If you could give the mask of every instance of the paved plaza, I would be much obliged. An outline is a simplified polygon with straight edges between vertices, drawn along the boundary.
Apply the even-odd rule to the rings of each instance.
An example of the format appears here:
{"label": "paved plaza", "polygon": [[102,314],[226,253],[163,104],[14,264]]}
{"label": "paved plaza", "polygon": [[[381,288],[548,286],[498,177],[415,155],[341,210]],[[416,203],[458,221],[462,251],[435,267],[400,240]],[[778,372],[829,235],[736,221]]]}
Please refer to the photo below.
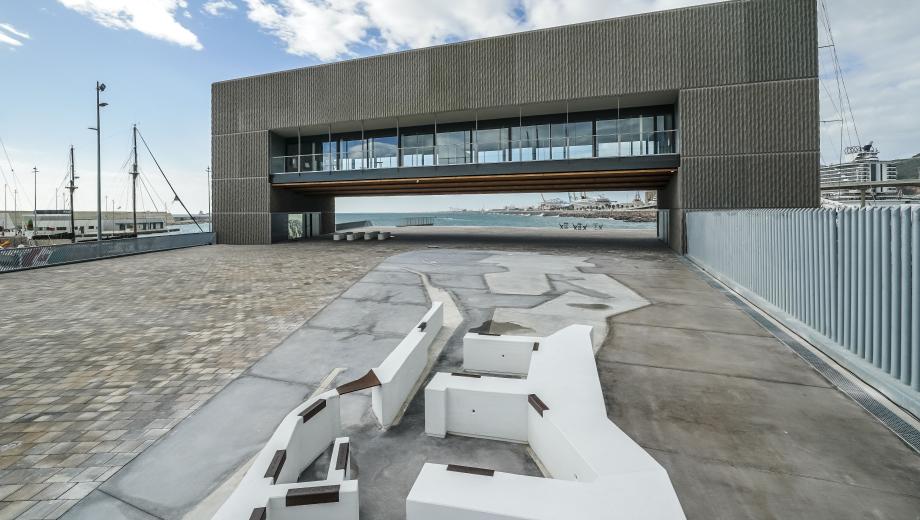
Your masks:
{"label": "paved plaza", "polygon": [[[920,507],[920,457],[646,231],[478,230],[441,229],[402,230],[394,241],[357,243],[308,242],[270,246],[210,246],[3,275],[0,284],[12,305],[0,330],[0,518],[83,518],[182,519],[207,518],[283,416],[319,386],[350,381],[381,361],[428,307],[434,290],[446,293],[463,318],[436,361],[436,372],[460,369],[462,334],[470,328],[496,333],[543,335],[573,320],[593,325],[601,381],[610,418],[667,469],[688,518],[917,518]],[[484,466],[514,473],[540,475],[524,447],[494,441],[424,436],[424,395],[417,394],[400,423],[386,432],[378,431],[368,410],[369,393],[356,394],[342,413],[361,484],[362,519],[404,518],[404,499],[424,461]]]}

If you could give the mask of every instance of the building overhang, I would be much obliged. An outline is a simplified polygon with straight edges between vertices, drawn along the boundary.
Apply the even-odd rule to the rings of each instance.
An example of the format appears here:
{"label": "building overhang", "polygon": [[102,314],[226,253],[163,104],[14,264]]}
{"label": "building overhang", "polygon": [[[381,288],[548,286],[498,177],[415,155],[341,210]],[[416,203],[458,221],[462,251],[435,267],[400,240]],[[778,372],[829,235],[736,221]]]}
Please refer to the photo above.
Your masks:
{"label": "building overhang", "polygon": [[349,171],[289,173],[271,175],[273,188],[294,190],[305,193],[340,196],[463,194],[522,192],[549,192],[654,189],[662,189],[676,172],[680,164],[680,155],[673,154],[651,156],[499,163],[488,163],[442,166],[376,169]]}

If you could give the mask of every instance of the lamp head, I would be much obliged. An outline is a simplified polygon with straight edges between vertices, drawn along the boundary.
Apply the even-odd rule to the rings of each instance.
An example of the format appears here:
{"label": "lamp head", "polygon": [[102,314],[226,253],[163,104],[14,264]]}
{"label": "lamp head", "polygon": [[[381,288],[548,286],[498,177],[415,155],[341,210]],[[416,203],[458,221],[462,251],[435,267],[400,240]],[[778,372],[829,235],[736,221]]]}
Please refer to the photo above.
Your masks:
{"label": "lamp head", "polygon": [[104,107],[108,106],[108,103],[104,102],[100,102],[102,103],[99,103],[99,107]]}
{"label": "lamp head", "polygon": [[97,88],[100,92],[106,90],[106,86],[104,83],[100,83]]}

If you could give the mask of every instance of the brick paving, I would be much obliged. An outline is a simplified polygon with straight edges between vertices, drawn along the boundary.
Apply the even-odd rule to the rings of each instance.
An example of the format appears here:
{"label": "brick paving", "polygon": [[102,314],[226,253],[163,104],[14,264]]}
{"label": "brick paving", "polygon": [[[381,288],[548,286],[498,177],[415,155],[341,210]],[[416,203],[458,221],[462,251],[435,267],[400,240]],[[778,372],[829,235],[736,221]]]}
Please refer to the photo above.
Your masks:
{"label": "brick paving", "polygon": [[208,246],[0,275],[4,305],[0,320],[0,520],[15,518],[57,518],[217,392],[382,259],[405,247],[394,241],[366,247],[330,248],[328,243],[308,243],[263,247]]}

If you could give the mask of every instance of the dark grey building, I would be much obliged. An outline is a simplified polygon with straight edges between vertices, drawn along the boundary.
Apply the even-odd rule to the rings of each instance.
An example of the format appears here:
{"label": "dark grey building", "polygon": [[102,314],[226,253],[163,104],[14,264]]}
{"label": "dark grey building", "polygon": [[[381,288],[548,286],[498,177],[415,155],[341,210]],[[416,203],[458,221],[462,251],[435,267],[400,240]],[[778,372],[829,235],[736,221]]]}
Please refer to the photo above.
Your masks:
{"label": "dark grey building", "polygon": [[212,88],[212,131],[214,223],[220,243],[259,244],[287,238],[288,222],[293,219],[318,233],[334,229],[334,197],[365,195],[577,191],[658,189],[660,206],[668,210],[670,245],[681,250],[684,212],[695,209],[816,206],[818,202],[819,132],[816,0],[739,0],[469,41],[215,83]]}

